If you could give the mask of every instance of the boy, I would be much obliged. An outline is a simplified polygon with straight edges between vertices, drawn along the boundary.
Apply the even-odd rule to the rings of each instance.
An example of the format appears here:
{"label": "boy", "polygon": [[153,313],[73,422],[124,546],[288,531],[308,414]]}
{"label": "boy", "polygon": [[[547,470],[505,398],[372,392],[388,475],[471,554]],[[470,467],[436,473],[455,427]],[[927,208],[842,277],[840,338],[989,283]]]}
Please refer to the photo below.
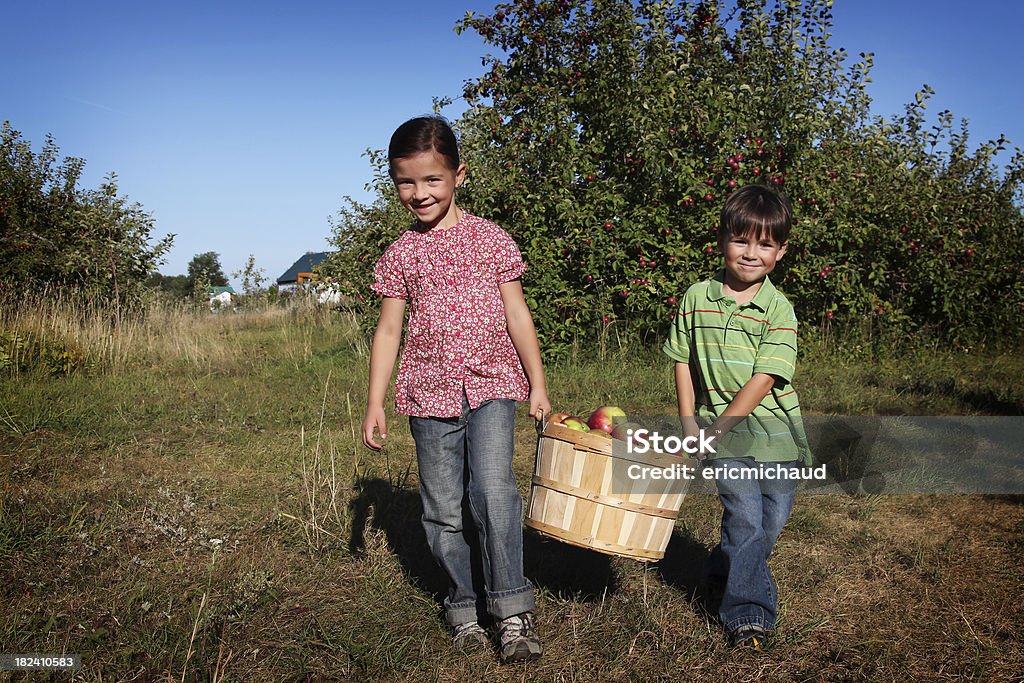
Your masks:
{"label": "boy", "polygon": [[796,358],[796,322],[793,308],[767,277],[785,253],[793,215],[788,199],[766,186],[749,185],[732,192],[722,211],[717,242],[726,263],[711,279],[692,286],[685,294],[663,349],[674,361],[680,419],[687,435],[697,435],[701,424],[710,424],[714,453],[701,454],[712,460],[723,510],[720,542],[712,551],[705,570],[708,586],[722,593],[719,617],[732,645],[761,649],[777,618],[777,588],[766,561],[792,508],[797,480],[788,478],[801,463],[810,464],[810,454],[802,427],[797,396],[791,384]]}

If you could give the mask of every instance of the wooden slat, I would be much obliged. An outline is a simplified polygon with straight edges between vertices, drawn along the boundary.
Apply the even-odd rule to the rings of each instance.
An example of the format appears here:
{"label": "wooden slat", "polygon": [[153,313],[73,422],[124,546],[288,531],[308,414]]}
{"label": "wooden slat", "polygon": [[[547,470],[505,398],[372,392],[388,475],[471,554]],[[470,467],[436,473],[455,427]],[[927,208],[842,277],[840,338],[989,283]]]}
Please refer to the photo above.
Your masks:
{"label": "wooden slat", "polygon": [[675,520],[678,515],[678,510],[655,507],[637,503],[606,495],[595,493],[585,488],[577,487],[535,475],[532,478],[532,484],[555,490],[569,495],[594,501],[607,506],[647,515]]}
{"label": "wooden slat", "polygon": [[664,558],[664,550],[658,551],[639,548],[620,546],[602,541],[598,539],[584,535],[578,534],[531,519],[527,519],[524,525],[548,536],[581,547],[612,555],[624,556],[643,561],[656,561]]}

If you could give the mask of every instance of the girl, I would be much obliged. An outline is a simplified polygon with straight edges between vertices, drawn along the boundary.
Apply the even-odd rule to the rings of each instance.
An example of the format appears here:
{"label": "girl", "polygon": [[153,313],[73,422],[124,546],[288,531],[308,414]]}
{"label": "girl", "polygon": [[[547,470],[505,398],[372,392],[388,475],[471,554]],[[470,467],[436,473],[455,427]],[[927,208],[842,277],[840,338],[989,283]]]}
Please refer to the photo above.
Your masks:
{"label": "girl", "polygon": [[[444,118],[432,116],[410,119],[394,132],[388,150],[391,177],[403,205],[415,216],[417,222],[387,249],[374,269],[373,290],[383,298],[371,352],[368,403],[362,427],[365,446],[378,451],[386,434],[384,398],[398,352],[406,303],[410,306],[408,328],[396,382],[396,409],[407,416],[416,446],[423,514],[422,522],[431,551],[449,579],[449,593],[444,603],[447,622],[454,628],[454,644],[460,648],[488,640],[478,621],[478,606],[483,606],[496,622],[500,658],[504,663],[537,659],[542,654],[532,615],[535,605],[533,587],[522,573],[522,502],[511,467],[516,402],[529,398],[529,414],[537,418],[550,410],[536,332],[518,280],[525,268],[516,244],[501,227],[459,209],[454,194],[465,178],[466,166],[460,162],[455,136]],[[482,577],[483,586],[474,583],[474,577]]]}

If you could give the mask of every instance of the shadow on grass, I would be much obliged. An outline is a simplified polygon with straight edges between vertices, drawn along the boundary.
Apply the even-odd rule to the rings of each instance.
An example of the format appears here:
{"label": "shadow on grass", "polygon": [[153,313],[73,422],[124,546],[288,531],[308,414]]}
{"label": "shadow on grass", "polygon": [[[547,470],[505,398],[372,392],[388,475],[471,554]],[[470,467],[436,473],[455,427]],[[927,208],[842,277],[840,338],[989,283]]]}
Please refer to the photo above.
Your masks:
{"label": "shadow on grass", "polygon": [[708,548],[692,536],[676,528],[671,537],[663,559],[656,563],[656,571],[663,582],[689,597],[696,612],[717,619],[718,605],[721,597],[713,591],[709,591],[703,580],[703,570],[710,553]]}
{"label": "shadow on grass", "polygon": [[380,478],[360,478],[356,483],[357,494],[348,505],[352,515],[352,527],[348,546],[351,552],[358,553],[365,549],[365,531],[369,527],[383,532],[390,550],[395,554],[407,576],[422,590],[433,597],[440,605],[447,594],[447,578],[435,561],[429,549],[421,523],[422,507],[418,491]]}
{"label": "shadow on grass", "polygon": [[549,591],[561,599],[570,599],[581,602],[600,601],[603,597],[612,595],[618,589],[611,557],[595,551],[567,544],[544,536],[527,528],[524,537],[524,561],[526,574],[534,584]]}
{"label": "shadow on grass", "polygon": [[[421,522],[422,506],[418,491],[380,478],[364,478],[356,482],[357,495],[348,504],[353,518],[348,548],[355,554],[366,548],[365,534],[368,527],[384,533],[388,547],[396,556],[409,580],[435,600],[440,607],[447,594],[447,578],[431,554]],[[561,597],[584,601],[598,600],[615,592],[616,584],[610,557],[596,552],[547,539],[529,530],[524,531],[524,567],[526,576],[538,587]],[[474,554],[474,585],[483,594],[483,582],[479,570],[479,556]],[[475,532],[469,532],[472,547],[478,547]]]}
{"label": "shadow on grass", "polygon": [[1019,506],[1024,505],[1024,494],[994,494],[990,496],[993,499]]}

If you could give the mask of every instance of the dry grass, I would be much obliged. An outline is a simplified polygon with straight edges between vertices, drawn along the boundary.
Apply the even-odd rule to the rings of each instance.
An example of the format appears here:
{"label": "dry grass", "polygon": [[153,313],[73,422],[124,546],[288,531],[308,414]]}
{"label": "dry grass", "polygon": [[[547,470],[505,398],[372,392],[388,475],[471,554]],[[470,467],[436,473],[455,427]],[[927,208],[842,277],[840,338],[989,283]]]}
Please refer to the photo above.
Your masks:
{"label": "dry grass", "polygon": [[[352,319],[318,312],[275,311],[230,315],[156,314],[133,323],[130,339],[105,343],[98,331],[45,311],[19,311],[18,325],[73,336],[97,361],[96,367],[58,379],[32,372],[0,378],[0,652],[81,652],[85,666],[73,680],[548,681],[876,681],[1016,681],[1024,667],[1019,641],[1024,621],[1024,506],[1020,497],[811,495],[800,498],[772,561],[783,600],[776,648],[760,656],[729,651],[706,608],[698,579],[701,565],[717,538],[718,502],[711,494],[688,496],[665,560],[652,566],[601,555],[526,535],[526,572],[538,587],[538,618],[547,653],[539,663],[503,668],[490,650],[458,654],[439,615],[444,582],[426,548],[421,528],[412,443],[405,421],[392,417],[387,450],[372,455],[356,443],[367,370],[366,347]],[[1005,375],[1021,371],[1021,359],[1008,355],[970,361],[997,370],[994,384],[964,368],[963,358],[935,358],[930,369],[918,357],[860,365],[813,358],[804,376],[850,386],[872,372],[878,380],[858,402],[890,391],[914,412],[928,405],[942,369],[954,382],[952,410],[984,410],[975,396],[995,396]],[[554,403],[572,411],[616,399],[630,410],[669,410],[673,400],[667,372],[652,371],[652,361],[607,351],[606,360],[550,368]],[[525,495],[536,436],[521,415],[515,468]],[[1020,394],[1002,395],[1003,406],[1020,402]],[[20,674],[0,673],[0,680],[30,680]],[[813,400],[825,407],[831,396],[822,392]]]}
{"label": "dry grass", "polygon": [[[199,370],[232,370],[248,367],[249,360],[240,358],[238,342],[250,331],[260,329],[273,335],[262,341],[264,346],[274,345],[293,362],[302,362],[310,356],[317,337],[323,334],[325,326],[342,321],[346,336],[359,346],[359,353],[368,353],[368,346],[353,333],[359,323],[351,313],[341,313],[317,306],[311,297],[295,296],[285,304],[252,309],[222,310],[212,314],[185,301],[157,300],[142,309],[118,311],[89,299],[60,292],[43,291],[0,301],[0,329],[7,335],[40,340],[49,347],[70,349],[81,358],[81,365],[95,372],[119,372],[139,363],[184,365]],[[291,324],[302,319],[303,325]]]}

